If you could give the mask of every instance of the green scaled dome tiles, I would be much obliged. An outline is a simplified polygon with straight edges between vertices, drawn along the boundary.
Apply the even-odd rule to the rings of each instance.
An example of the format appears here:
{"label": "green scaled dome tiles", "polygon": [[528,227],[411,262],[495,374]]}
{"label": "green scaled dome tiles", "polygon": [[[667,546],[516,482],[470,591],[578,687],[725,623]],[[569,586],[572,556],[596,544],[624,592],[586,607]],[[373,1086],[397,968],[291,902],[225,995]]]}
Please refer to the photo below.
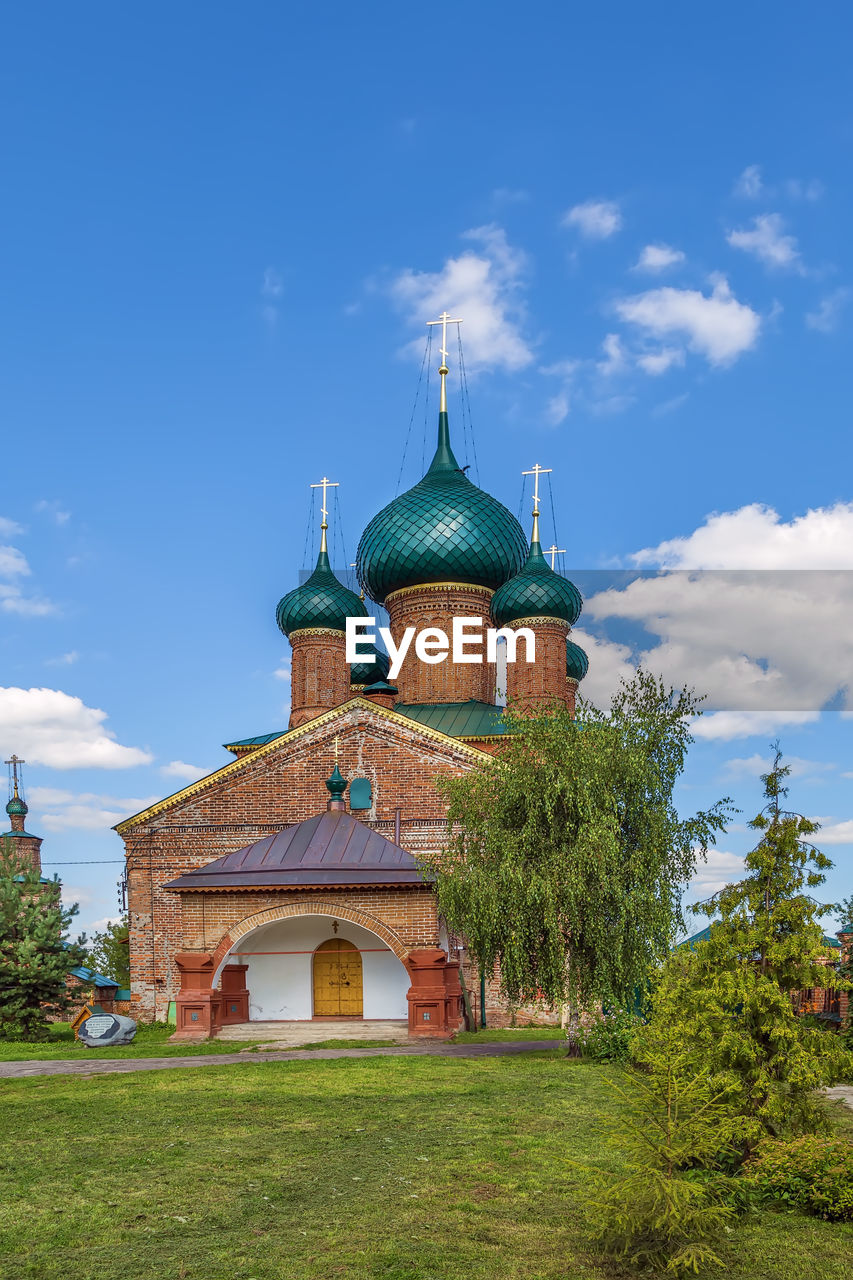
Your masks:
{"label": "green scaled dome tiles", "polygon": [[338,581],[331,569],[327,552],[321,549],[315,569],[307,581],[285,595],[280,601],[276,610],[276,619],[280,630],[288,637],[296,630],[308,628],[326,628],[341,631],[345,630],[347,617],[367,617],[367,611],[359,597]]}
{"label": "green scaled dome tiles", "polygon": [[459,466],[450,446],[447,413],[440,413],[438,447],[428,471],[419,483],[390,503],[371,520],[360,540],[357,556],[358,580],[367,595],[380,604],[396,590],[437,582],[454,582],[496,589],[521,569],[526,554],[526,539],[519,523],[502,504],[472,483]]}
{"label": "green scaled dome tiles", "polygon": [[589,661],[588,656],[584,650],[572,641],[567,641],[567,676],[581,682],[588,672]]}
{"label": "green scaled dome tiles", "polygon": [[11,816],[16,814],[24,816],[28,814],[28,808],[25,802],[19,797],[15,796],[6,804],[6,813]]}
{"label": "green scaled dome tiles", "polygon": [[390,659],[385,653],[374,648],[372,658],[364,658],[357,662],[350,664],[350,682],[354,685],[371,685],[377,683],[384,683],[387,677],[390,665]]}
{"label": "green scaled dome tiles", "polygon": [[582,608],[582,598],[573,583],[554,572],[545,560],[539,541],[531,543],[528,559],[523,569],[496,592],[491,601],[491,613],[494,621],[498,627],[525,617],[543,616],[558,618],[571,625],[577,620]]}

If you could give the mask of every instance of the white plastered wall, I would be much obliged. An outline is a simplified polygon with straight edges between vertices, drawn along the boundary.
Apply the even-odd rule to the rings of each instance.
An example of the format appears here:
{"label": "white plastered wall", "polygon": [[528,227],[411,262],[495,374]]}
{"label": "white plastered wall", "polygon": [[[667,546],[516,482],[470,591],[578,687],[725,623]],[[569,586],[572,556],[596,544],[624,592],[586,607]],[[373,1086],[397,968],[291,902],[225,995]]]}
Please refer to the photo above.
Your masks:
{"label": "white plastered wall", "polygon": [[222,963],[248,963],[246,982],[249,992],[250,1021],[310,1019],[313,1015],[312,957],[317,946],[335,936],[346,939],[360,950],[363,970],[363,1018],[368,1019],[405,1019],[409,1016],[406,995],[410,985],[409,975],[402,963],[381,938],[363,927],[339,920],[336,935],[332,928],[334,916],[292,917],[266,925],[243,937]]}

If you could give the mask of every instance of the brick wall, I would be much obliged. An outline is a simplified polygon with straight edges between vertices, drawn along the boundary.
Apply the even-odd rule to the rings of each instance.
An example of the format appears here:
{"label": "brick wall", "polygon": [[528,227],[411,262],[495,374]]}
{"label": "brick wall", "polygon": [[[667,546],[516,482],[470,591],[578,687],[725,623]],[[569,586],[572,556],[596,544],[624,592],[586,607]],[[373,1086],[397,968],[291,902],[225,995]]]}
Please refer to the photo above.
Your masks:
{"label": "brick wall", "polygon": [[[164,883],[284,827],[324,811],[329,796],[324,784],[334,765],[334,739],[339,738],[339,769],[348,780],[358,776],[370,778],[373,806],[363,817],[393,841],[396,808],[401,810],[401,844],[414,853],[439,847],[444,835],[444,806],[435,789],[436,778],[457,775],[471,766],[473,752],[461,745],[432,739],[415,725],[401,724],[368,706],[353,704],[314,727],[307,726],[293,742],[285,738],[231,765],[225,776],[189,787],[185,798],[140,823],[123,828],[127,855],[131,972],[135,1014],[162,1018],[180,983],[172,957],[185,946],[180,895],[163,890]],[[213,934],[223,920],[203,926],[204,949],[215,946]],[[237,893],[239,917],[249,914],[245,894]],[[405,925],[413,937],[417,920],[410,915]],[[415,910],[415,896],[410,896],[407,911]],[[429,941],[424,945],[434,945],[434,922]]]}
{"label": "brick wall", "polygon": [[[493,592],[487,588],[454,584],[431,584],[420,587],[405,588],[390,595],[385,603],[395,644],[399,644],[405,629],[413,625],[418,633],[428,628],[440,628],[452,643],[452,623],[454,617],[481,618],[484,627],[482,648],[470,647],[470,654],[481,653],[485,657],[485,629],[491,626],[489,608]],[[494,703],[496,674],[494,664],[481,663],[455,664],[448,657],[439,663],[427,664],[416,657],[413,640],[399,673],[393,682],[398,689],[400,703],[435,703],[475,700]]]}
{"label": "brick wall", "polygon": [[291,711],[289,727],[294,728],[345,702],[351,697],[348,666],[345,661],[345,633],[329,629],[306,628],[292,632],[290,638],[292,650],[291,677]]}

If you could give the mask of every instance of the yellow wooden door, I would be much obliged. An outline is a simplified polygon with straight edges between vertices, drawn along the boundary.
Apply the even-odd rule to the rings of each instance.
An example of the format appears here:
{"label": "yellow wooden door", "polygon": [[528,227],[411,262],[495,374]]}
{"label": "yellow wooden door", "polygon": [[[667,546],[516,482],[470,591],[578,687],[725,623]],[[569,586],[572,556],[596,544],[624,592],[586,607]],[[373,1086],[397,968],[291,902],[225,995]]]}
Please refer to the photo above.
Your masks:
{"label": "yellow wooden door", "polygon": [[361,956],[355,945],[345,939],[333,938],[321,944],[315,951],[313,959],[313,992],[314,1016],[338,1016],[361,1017],[363,1010],[363,989]]}

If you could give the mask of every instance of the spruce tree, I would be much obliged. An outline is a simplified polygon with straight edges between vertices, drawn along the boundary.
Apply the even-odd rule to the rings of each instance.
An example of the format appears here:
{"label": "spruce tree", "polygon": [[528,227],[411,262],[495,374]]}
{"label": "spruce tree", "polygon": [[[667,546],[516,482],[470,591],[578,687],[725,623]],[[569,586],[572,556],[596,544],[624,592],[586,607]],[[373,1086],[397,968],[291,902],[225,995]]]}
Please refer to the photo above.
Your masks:
{"label": "spruce tree", "polygon": [[78,907],[64,908],[61,901],[61,884],[57,877],[43,882],[38,871],[15,853],[12,839],[5,839],[0,847],[0,1038],[34,1040],[44,1037],[49,1019],[61,1016],[72,1003],[65,986],[71,969],[85,962],[85,952],[81,944],[68,942],[68,929]]}
{"label": "spruce tree", "polygon": [[651,1074],[662,1074],[672,1057],[688,1047],[692,1072],[709,1076],[711,1087],[727,1098],[729,1122],[725,1140],[744,1156],[766,1135],[811,1130],[821,1125],[821,1113],[814,1091],[849,1072],[853,1064],[840,1038],[796,1013],[792,993],[807,987],[837,987],[840,981],[824,940],[820,917],[832,908],[818,904],[809,891],[823,883],[831,861],[807,839],[819,829],[816,823],[783,807],[788,770],[775,743],[772,769],[762,777],[767,804],[749,825],[761,835],[756,847],[745,856],[745,878],[726,887],[695,909],[714,918],[707,938],[692,949],[679,948],[666,965],[654,994],[652,1018],[634,1042],[637,1059]]}

